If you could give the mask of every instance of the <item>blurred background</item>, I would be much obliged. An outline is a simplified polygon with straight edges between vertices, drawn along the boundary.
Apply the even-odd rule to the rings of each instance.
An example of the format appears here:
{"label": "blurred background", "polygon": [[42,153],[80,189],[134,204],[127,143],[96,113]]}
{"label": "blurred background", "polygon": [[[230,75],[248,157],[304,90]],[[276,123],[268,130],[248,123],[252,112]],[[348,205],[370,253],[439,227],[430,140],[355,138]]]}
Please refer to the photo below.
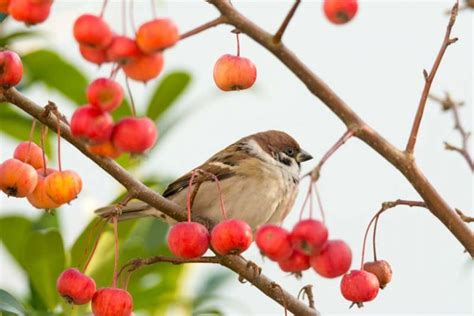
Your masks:
{"label": "blurred background", "polygon": [[[119,162],[137,177],[160,191],[167,183],[198,165],[218,150],[248,134],[277,128],[290,134],[316,158],[303,166],[303,172],[309,171],[345,130],[344,125],[318,100],[311,95],[301,82],[269,53],[244,35],[241,36],[241,55],[254,61],[258,72],[256,85],[251,90],[225,93],[217,89],[212,78],[213,63],[224,53],[236,53],[235,37],[230,26],[220,26],[184,40],[164,53],[165,67],[159,78],[146,84],[132,83],[133,98],[140,113],[153,113],[161,135],[155,148],[142,159],[119,158]],[[345,26],[331,25],[323,15],[320,1],[303,1],[284,36],[284,42],[319,76],[377,131],[399,148],[405,145],[423,86],[422,69],[431,67],[442,41],[453,1],[361,1],[356,18]],[[277,265],[261,258],[255,246],[245,253],[246,257],[260,265],[265,273],[294,295],[306,284],[312,284],[317,308],[325,314],[473,314],[473,263],[460,244],[439,221],[424,209],[398,207],[381,216],[378,235],[378,256],[390,262],[393,270],[393,282],[362,309],[351,308],[339,292],[339,279],[327,281],[308,269],[300,280],[279,270]],[[25,199],[0,197],[0,287],[18,298],[27,308],[70,312],[55,293],[55,279],[63,267],[83,263],[83,252],[95,209],[113,202],[123,193],[123,188],[70,145],[62,141],[63,168],[76,170],[83,178],[83,190],[78,199],[59,209],[51,216],[30,206]],[[101,1],[55,0],[51,15],[45,23],[28,28],[18,22],[7,20],[0,25],[0,41],[23,55],[26,77],[20,89],[39,105],[52,99],[69,118],[76,107],[85,103],[85,86],[96,77],[109,75],[109,65],[100,68],[83,60],[72,36],[72,22],[82,13],[99,14]],[[248,284],[240,284],[234,273],[217,266],[193,265],[177,266],[161,264],[134,272],[130,285],[137,315],[182,315],[197,314],[254,315],[283,315],[283,308]],[[319,184],[331,238],[345,240],[353,249],[353,268],[358,266],[365,227],[382,202],[399,198],[419,200],[418,194],[394,168],[362,142],[353,138],[325,164]],[[451,113],[442,112],[438,103],[428,100],[416,150],[418,164],[449,204],[472,216],[472,174],[460,155],[444,150],[443,141],[459,144],[459,135],[454,131]],[[472,130],[473,44],[473,11],[465,10],[460,13],[452,34],[461,40],[449,47],[430,92],[441,97],[446,92],[467,105],[460,109],[461,119],[468,130]],[[120,224],[121,260],[167,253],[164,240],[168,226],[150,218]],[[158,15],[172,18],[183,33],[218,16],[217,11],[205,1],[168,1],[156,2]],[[0,160],[9,159],[17,143],[28,138],[31,120],[11,105],[1,104],[0,109]],[[293,1],[255,1],[232,1],[240,11],[268,31],[276,31]],[[112,235],[110,229],[105,231],[89,270],[100,286],[110,285],[112,275]],[[122,28],[121,1],[109,1],[105,18],[118,33]],[[134,0],[134,13],[136,25],[151,19],[150,2]],[[290,229],[297,221],[307,183],[303,180],[298,200],[283,226]],[[52,167],[57,165],[54,135],[51,131],[47,149]],[[124,104],[118,116],[128,112]],[[119,74],[118,81],[124,85],[123,75]]]}

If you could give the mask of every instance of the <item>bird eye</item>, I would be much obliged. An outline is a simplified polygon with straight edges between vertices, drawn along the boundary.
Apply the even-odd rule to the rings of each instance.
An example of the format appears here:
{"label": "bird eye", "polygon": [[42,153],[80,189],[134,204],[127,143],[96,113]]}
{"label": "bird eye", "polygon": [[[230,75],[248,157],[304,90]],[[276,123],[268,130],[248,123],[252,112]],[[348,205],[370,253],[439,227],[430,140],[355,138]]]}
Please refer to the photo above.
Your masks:
{"label": "bird eye", "polygon": [[285,152],[288,156],[293,157],[294,155],[294,149],[292,148],[287,148],[285,151]]}

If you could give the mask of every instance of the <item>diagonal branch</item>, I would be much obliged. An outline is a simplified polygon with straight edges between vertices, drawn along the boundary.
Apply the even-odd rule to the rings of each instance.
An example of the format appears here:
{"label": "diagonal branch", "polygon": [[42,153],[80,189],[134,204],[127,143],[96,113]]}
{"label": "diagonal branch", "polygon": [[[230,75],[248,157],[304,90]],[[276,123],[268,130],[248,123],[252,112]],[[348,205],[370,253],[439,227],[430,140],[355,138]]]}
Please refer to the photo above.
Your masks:
{"label": "diagonal branch", "polygon": [[295,0],[295,2],[288,13],[277,32],[276,33],[273,38],[273,42],[276,43],[280,43],[283,35],[290,22],[296,11],[301,2],[301,0]]}
{"label": "diagonal branch", "polygon": [[[129,191],[130,191],[140,200],[159,210],[178,221],[185,221],[187,218],[185,210],[180,208],[178,205],[168,200],[156,192],[152,190],[136,179],[120,166],[112,160],[108,158],[104,158],[90,153],[83,142],[72,136],[69,127],[64,122],[60,121],[60,125],[61,137],[74,146],[125,187]],[[232,270],[240,276],[248,281],[269,297],[283,306],[286,304],[288,310],[297,315],[319,315],[318,311],[307,306],[285,290],[279,291],[275,291],[275,282],[262,274],[256,273],[247,260],[239,256],[229,255],[220,257],[220,264]],[[54,131],[57,131],[58,121],[55,116],[50,114],[46,115],[44,109],[24,96],[13,88],[4,91],[0,89],[0,100],[9,102],[15,105]],[[209,227],[212,223],[205,218],[197,217],[193,216],[193,221],[199,222]]]}
{"label": "diagonal branch", "polygon": [[474,235],[470,229],[441,196],[418,167],[412,157],[401,151],[375,131],[354,112],[332,89],[310,69],[290,50],[283,43],[275,44],[272,40],[273,36],[237,11],[228,0],[208,0],[220,13],[228,18],[228,23],[236,27],[274,55],[307,87],[309,91],[322,101],[347,127],[355,131],[355,136],[359,138],[378,153],[402,173],[420,195],[427,205],[430,212],[439,219],[450,232],[454,235],[470,254],[474,258]]}
{"label": "diagonal branch", "polygon": [[423,115],[426,103],[433,80],[439,67],[443,57],[449,45],[454,43],[459,39],[455,38],[451,38],[451,31],[456,19],[459,7],[459,1],[456,2],[452,9],[450,18],[443,41],[442,45],[439,51],[431,70],[429,75],[425,69],[423,72],[425,79],[425,83],[424,87],[419,103],[417,111],[410,134],[408,142],[405,151],[410,154],[413,154],[414,149],[416,142],[418,133]]}

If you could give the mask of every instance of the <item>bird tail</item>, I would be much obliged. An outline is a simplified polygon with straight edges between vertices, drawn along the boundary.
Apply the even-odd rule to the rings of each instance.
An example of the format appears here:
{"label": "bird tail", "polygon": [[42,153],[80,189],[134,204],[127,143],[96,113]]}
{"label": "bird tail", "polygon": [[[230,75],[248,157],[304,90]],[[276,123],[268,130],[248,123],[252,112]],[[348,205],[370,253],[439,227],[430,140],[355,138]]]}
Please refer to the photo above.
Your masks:
{"label": "bird tail", "polygon": [[[159,217],[161,213],[147,204],[141,201],[131,201],[121,210],[121,214],[119,214],[119,221],[127,220],[132,219],[144,217]],[[117,209],[115,205],[108,205],[110,206],[103,207],[96,210],[95,211],[96,214],[101,217],[104,218],[110,217]]]}

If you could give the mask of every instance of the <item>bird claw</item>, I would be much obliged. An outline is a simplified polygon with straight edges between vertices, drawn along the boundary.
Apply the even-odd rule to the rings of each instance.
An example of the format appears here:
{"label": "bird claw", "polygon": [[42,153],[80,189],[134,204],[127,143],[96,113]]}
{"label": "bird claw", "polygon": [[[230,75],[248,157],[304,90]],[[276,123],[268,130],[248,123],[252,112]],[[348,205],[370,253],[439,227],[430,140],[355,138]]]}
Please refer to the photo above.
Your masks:
{"label": "bird claw", "polygon": [[262,269],[262,268],[252,261],[247,261],[246,267],[248,268],[246,269],[252,269],[254,272],[254,277],[257,277],[261,275]]}
{"label": "bird claw", "polygon": [[[253,278],[259,277],[261,275],[262,269],[261,267],[260,267],[255,263],[251,261],[247,261],[246,266],[247,269],[252,269],[254,274],[253,273]],[[245,277],[241,275],[239,275],[238,280],[241,283],[246,283],[247,281]]]}

